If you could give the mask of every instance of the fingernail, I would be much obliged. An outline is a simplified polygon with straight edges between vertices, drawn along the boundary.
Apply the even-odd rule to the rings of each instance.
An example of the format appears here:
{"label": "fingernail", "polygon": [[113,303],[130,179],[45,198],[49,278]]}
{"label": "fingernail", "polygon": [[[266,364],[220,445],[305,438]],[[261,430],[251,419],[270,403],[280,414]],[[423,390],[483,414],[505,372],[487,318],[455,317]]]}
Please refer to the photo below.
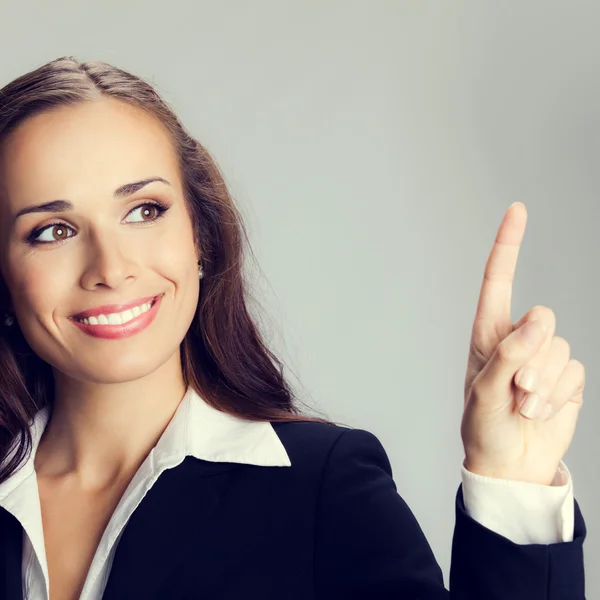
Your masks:
{"label": "fingernail", "polygon": [[537,374],[535,370],[528,367],[523,372],[521,376],[520,382],[519,386],[533,393],[537,380]]}
{"label": "fingernail", "polygon": [[540,399],[539,395],[535,394],[528,394],[520,410],[520,414],[527,418],[532,419],[536,418],[540,409]]}

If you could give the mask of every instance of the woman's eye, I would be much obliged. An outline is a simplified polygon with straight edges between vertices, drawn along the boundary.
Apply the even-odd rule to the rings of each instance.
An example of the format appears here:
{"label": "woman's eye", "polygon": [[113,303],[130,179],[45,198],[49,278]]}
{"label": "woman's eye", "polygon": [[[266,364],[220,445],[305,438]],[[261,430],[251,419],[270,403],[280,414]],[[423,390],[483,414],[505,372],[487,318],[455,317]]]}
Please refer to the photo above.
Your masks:
{"label": "woman's eye", "polygon": [[59,242],[74,236],[68,234],[69,231],[73,232],[73,229],[62,223],[57,223],[48,225],[34,233],[31,240],[38,243],[46,243]]}
{"label": "woman's eye", "polygon": [[137,207],[130,212],[129,215],[132,215],[139,212],[141,219],[134,220],[129,222],[136,222],[153,221],[161,215],[163,211],[161,210],[162,208],[155,204],[151,203],[147,203]]}

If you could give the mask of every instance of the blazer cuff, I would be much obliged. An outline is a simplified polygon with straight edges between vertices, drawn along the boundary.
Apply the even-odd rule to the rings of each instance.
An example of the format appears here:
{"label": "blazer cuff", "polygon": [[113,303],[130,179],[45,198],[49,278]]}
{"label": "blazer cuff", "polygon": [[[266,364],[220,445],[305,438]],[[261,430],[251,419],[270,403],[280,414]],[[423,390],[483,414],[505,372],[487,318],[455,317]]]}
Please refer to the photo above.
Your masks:
{"label": "blazer cuff", "polygon": [[472,473],[465,468],[464,461],[461,467],[464,504],[467,514],[480,524],[517,544],[550,544],[564,542],[572,542],[574,538],[574,499],[571,475],[565,464],[561,460],[554,483],[550,486],[532,483],[492,478]]}

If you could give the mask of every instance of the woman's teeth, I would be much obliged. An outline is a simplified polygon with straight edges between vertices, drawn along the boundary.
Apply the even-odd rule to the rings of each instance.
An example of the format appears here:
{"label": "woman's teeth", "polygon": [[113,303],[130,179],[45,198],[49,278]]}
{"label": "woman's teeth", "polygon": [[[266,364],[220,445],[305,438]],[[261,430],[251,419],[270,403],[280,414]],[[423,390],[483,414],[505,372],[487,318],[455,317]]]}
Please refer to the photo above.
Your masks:
{"label": "woman's teeth", "polygon": [[88,325],[111,325],[124,324],[128,322],[143,313],[148,311],[154,303],[154,299],[146,303],[127,310],[120,313],[102,314],[95,316],[91,316],[87,318],[77,318],[78,321]]}

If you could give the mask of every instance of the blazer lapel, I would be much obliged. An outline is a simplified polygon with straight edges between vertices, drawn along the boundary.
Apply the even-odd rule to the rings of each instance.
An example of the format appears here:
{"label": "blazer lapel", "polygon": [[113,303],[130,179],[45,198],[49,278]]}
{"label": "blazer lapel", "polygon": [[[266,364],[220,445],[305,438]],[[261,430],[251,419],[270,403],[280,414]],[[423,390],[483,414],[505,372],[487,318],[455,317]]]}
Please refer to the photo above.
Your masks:
{"label": "blazer lapel", "polygon": [[22,590],[22,581],[21,574],[23,529],[19,521],[10,513],[5,509],[0,506],[0,597],[4,600],[22,600],[23,595]]}
{"label": "blazer lapel", "polygon": [[[228,472],[243,466],[237,463],[215,463],[188,456],[181,464],[162,473],[131,516],[119,541],[102,600],[130,600],[134,598],[151,599],[164,592],[161,588],[171,573],[185,557],[192,553],[201,570],[203,553],[209,554],[215,549],[212,540],[218,540],[218,528],[213,516],[230,479]],[[210,572],[205,576],[210,579]]]}

